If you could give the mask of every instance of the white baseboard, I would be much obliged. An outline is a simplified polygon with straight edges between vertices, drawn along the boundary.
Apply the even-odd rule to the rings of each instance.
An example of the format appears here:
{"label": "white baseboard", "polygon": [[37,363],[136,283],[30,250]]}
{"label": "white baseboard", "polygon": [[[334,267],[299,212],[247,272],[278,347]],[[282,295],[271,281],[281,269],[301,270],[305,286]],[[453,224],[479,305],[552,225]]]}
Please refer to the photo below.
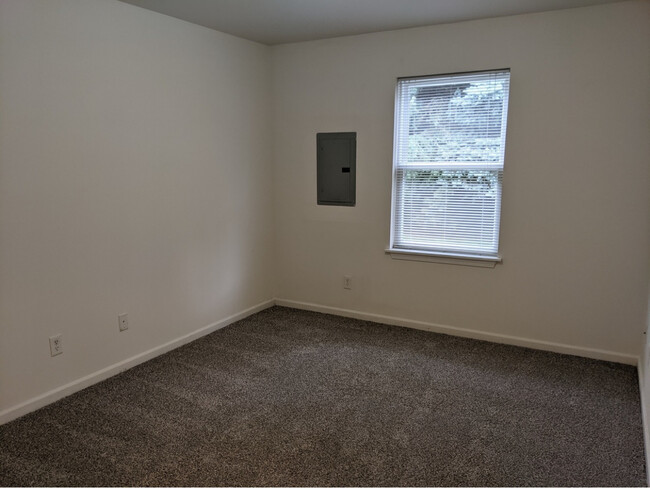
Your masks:
{"label": "white baseboard", "polygon": [[275,299],[276,305],[331,314],[386,324],[417,329],[456,336],[524,347],[614,362],[633,365],[637,365],[639,361],[638,356],[597,349],[587,348],[500,334],[431,323],[340,308],[283,299]]}
{"label": "white baseboard", "polygon": [[235,322],[274,305],[274,300],[268,300],[185,335],[127,359],[114,364],[33,398],[15,406],[11,407],[0,412],[0,425],[8,422],[47,405],[131,368],[146,361],[170,351]]}
{"label": "white baseboard", "polygon": [[[171,341],[114,364],[0,412],[0,425],[38,409],[144,362],[195,340],[210,333],[272,306],[276,305],[325,313],[393,325],[458,336],[567,354],[633,365],[637,365],[639,361],[637,356],[596,349],[586,348],[486,332],[376,314],[284,299],[275,299],[266,301]],[[650,447],[650,434],[646,427],[645,432],[646,445]],[[645,420],[645,406],[642,393],[642,405]],[[642,382],[642,373],[640,369],[639,377]]]}
{"label": "white baseboard", "polygon": [[645,459],[646,465],[646,485],[650,487],[650,424],[650,419],[648,416],[648,406],[646,402],[646,395],[650,395],[650,392],[645,392],[645,374],[643,361],[640,361],[638,367],[638,373],[640,397],[642,421],[643,432],[644,436]]}

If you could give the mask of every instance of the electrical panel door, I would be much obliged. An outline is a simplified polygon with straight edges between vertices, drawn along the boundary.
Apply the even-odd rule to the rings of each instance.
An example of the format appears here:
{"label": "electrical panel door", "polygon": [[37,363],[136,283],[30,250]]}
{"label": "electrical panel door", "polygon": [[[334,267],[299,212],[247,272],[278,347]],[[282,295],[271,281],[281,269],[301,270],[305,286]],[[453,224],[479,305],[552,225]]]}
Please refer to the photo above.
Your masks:
{"label": "electrical panel door", "polygon": [[343,133],[317,133],[317,204],[324,205],[354,206],[356,197],[356,132],[347,132]]}

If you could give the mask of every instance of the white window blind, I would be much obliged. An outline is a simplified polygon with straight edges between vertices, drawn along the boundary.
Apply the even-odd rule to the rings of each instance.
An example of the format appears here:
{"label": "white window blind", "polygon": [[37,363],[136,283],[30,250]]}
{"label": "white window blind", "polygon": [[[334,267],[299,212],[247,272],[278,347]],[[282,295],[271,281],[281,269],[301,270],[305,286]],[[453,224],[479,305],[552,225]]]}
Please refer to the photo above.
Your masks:
{"label": "white window blind", "polygon": [[398,83],[396,105],[391,248],[395,249],[491,257],[498,257],[499,228],[510,70],[485,72],[399,79]]}

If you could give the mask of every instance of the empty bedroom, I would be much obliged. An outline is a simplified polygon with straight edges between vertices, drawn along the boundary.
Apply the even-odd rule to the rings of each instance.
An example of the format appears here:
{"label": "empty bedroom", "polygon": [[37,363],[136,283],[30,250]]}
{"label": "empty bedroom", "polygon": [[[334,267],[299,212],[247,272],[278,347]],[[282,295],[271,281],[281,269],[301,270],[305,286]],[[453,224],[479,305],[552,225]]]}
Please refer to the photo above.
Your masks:
{"label": "empty bedroom", "polygon": [[0,486],[648,486],[646,449],[650,438],[650,342],[650,0],[0,0]]}

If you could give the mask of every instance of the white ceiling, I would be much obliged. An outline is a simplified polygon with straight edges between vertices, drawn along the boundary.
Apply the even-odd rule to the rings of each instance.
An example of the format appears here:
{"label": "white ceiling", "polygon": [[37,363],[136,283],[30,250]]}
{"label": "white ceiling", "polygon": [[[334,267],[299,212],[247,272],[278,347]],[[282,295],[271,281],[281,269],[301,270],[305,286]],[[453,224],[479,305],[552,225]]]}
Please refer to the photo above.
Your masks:
{"label": "white ceiling", "polygon": [[247,39],[271,45],[419,26],[493,17],[612,3],[619,0],[121,0],[128,3]]}

